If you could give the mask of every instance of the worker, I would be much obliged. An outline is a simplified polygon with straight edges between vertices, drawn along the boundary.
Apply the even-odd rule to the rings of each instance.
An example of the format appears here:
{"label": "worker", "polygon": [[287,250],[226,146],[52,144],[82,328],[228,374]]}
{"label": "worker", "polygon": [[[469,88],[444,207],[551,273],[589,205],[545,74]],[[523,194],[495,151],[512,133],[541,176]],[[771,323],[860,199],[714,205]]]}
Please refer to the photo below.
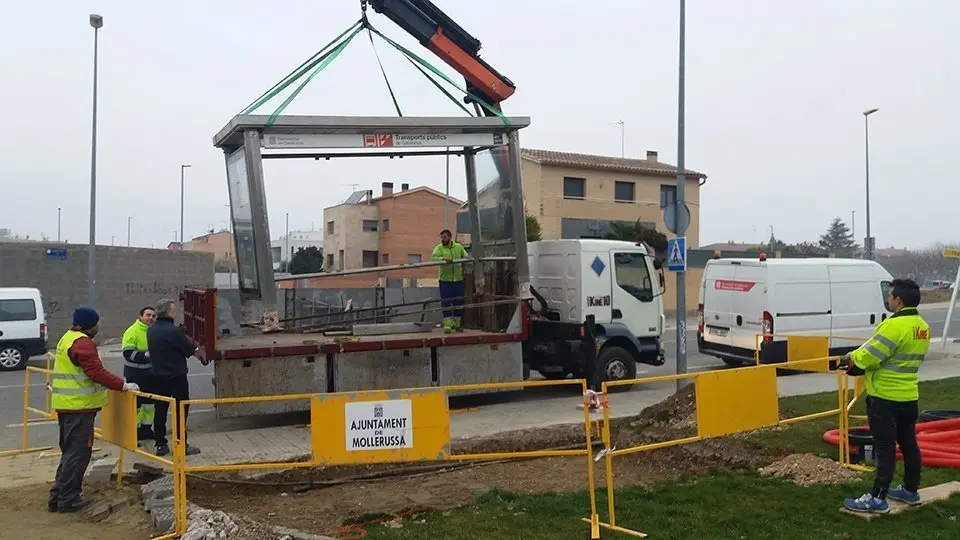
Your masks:
{"label": "worker", "polygon": [[431,257],[433,261],[444,261],[451,264],[441,265],[439,269],[439,281],[441,304],[443,308],[443,328],[445,333],[450,333],[462,331],[463,299],[465,292],[462,263],[453,263],[453,261],[467,259],[467,254],[462,245],[452,239],[452,234],[449,229],[445,229],[440,232],[440,242],[434,249]]}
{"label": "worker", "polygon": [[[864,376],[867,395],[866,402],[869,428],[874,441],[874,450],[876,457],[876,471],[873,489],[859,498],[844,500],[844,506],[851,511],[867,513],[889,513],[888,498],[912,505],[920,504],[919,490],[921,469],[921,455],[916,436],[916,424],[918,416],[918,372],[930,344],[930,328],[916,310],[921,298],[919,287],[912,279],[894,279],[889,288],[887,307],[895,314],[880,323],[873,336],[859,348],[841,358],[840,365],[849,375]],[[904,481],[898,487],[890,489],[895,469],[897,444],[903,457],[904,465]]]}
{"label": "worker", "polygon": [[[136,383],[145,391],[150,392],[152,387],[150,383],[150,372],[151,368],[147,343],[147,330],[154,320],[155,312],[152,306],[141,308],[138,318],[131,326],[127,328],[122,337],[123,373],[126,380]],[[154,409],[153,402],[147,398],[137,396],[137,403],[138,441],[154,439],[152,427],[154,419]]]}
{"label": "worker", "polygon": [[72,328],[64,334],[57,344],[51,384],[52,388],[52,408],[56,411],[59,425],[59,447],[61,451],[61,459],[57,469],[54,484],[49,493],[48,508],[50,512],[75,512],[87,506],[89,502],[81,497],[83,479],[91,458],[96,415],[108,402],[108,390],[138,391],[139,387],[134,383],[128,382],[105,369],[98,354],[97,346],[93,339],[99,331],[99,315],[93,308],[81,307],[73,311]]}
{"label": "worker", "polygon": [[[180,434],[180,424],[187,422],[186,413],[181,419],[180,410],[180,401],[189,400],[188,359],[198,354],[199,349],[174,322],[176,316],[177,304],[174,300],[165,299],[159,301],[155,309],[155,322],[147,329],[147,341],[151,364],[151,382],[154,393],[176,399],[176,434]],[[165,401],[155,401],[154,433],[157,456],[164,456],[170,453],[167,437],[166,423],[170,403]],[[200,449],[190,445],[184,440],[186,456],[200,453]],[[202,364],[207,365],[206,360],[201,359]]]}

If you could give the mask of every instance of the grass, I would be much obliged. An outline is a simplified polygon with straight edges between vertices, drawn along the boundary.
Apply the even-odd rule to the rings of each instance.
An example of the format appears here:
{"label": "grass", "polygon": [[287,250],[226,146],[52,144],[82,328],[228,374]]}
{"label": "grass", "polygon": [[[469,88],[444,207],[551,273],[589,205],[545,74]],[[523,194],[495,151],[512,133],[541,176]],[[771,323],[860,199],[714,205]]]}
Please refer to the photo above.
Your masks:
{"label": "grass", "polygon": [[[616,493],[617,524],[646,532],[657,539],[807,539],[826,538],[856,539],[863,538],[934,539],[960,538],[960,497],[871,522],[837,512],[841,499],[867,491],[873,482],[871,473],[852,485],[801,487],[782,479],[764,478],[753,472],[710,472],[675,482],[663,483],[650,490],[634,487],[619,488]],[[579,519],[588,515],[589,504],[586,492],[521,496],[495,489],[478,497],[473,504],[448,511],[429,511],[399,522],[402,526],[390,526],[379,523],[366,525],[367,538],[388,540],[560,539],[580,539],[588,537],[588,527]],[[836,420],[828,418],[794,425],[782,430],[753,433],[748,438],[771,452],[807,452],[836,458],[836,448],[821,441],[822,432],[836,427]],[[926,409],[959,408],[960,378],[921,383],[921,408]],[[825,410],[836,406],[836,393],[782,398],[780,408],[797,415]],[[957,469],[924,468],[924,486],[960,479]],[[601,519],[605,520],[605,491],[597,490]],[[603,532],[603,538],[629,538],[615,533]]]}

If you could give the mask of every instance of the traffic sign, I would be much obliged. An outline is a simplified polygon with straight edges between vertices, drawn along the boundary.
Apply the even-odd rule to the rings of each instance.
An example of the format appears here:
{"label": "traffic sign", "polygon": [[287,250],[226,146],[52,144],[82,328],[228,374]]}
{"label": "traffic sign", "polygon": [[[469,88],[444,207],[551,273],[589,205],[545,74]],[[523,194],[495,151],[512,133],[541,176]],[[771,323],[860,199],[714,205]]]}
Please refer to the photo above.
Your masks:
{"label": "traffic sign", "polygon": [[[664,220],[668,230],[674,234],[681,235],[685,233],[690,225],[691,215],[689,208],[685,203],[679,205],[675,203],[670,203],[664,209]],[[677,222],[677,216],[678,210],[680,215],[679,224]]]}
{"label": "traffic sign", "polygon": [[949,258],[960,258],[960,249],[956,248],[945,248],[943,251],[943,256]]}
{"label": "traffic sign", "polygon": [[686,237],[678,237],[673,239],[669,239],[667,243],[667,265],[669,271],[678,272],[682,272],[686,270],[687,252],[687,241]]}

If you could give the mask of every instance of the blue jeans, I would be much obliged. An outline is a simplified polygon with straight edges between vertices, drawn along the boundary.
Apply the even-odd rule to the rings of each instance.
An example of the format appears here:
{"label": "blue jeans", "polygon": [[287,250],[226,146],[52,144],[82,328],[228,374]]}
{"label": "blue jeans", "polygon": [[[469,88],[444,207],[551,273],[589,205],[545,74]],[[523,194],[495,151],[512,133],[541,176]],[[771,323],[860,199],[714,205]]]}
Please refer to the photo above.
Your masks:
{"label": "blue jeans", "polygon": [[458,317],[463,317],[463,297],[465,293],[465,288],[464,281],[458,281],[454,282],[446,281],[439,281],[440,290],[441,304],[443,308],[443,318]]}

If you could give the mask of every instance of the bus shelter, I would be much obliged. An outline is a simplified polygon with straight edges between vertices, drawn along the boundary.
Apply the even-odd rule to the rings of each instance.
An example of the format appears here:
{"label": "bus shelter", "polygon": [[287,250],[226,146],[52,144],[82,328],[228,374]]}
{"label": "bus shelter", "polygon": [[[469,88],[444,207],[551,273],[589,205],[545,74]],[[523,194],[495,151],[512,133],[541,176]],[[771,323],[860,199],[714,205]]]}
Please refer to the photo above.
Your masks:
{"label": "bus shelter", "polygon": [[516,258],[517,289],[521,297],[529,296],[529,273],[521,169],[519,130],[530,125],[529,117],[369,117],[266,115],[237,115],[215,135],[213,144],[224,152],[237,264],[243,323],[260,324],[262,328],[277,328],[277,295],[273,270],[263,160],[275,159],[377,158],[460,155],[464,157],[467,201],[462,217],[468,218],[469,229],[457,231],[471,235],[471,258],[477,260],[485,255],[512,256]]}

